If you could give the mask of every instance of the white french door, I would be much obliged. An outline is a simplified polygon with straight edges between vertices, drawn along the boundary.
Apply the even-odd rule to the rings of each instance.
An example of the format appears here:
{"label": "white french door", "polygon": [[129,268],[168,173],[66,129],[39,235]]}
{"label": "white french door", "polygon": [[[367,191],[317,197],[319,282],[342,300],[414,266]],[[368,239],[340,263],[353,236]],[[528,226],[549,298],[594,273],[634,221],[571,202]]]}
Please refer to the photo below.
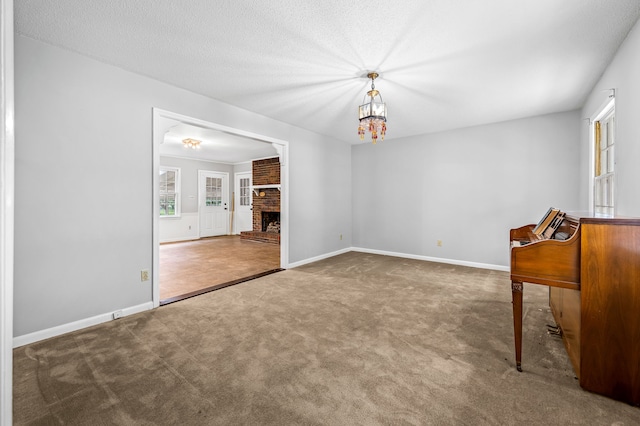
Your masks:
{"label": "white french door", "polygon": [[251,189],[252,181],[252,172],[235,173],[235,182],[234,186],[235,190],[235,198],[234,205],[235,209],[234,214],[234,233],[238,234],[243,231],[249,231],[253,230],[252,203],[252,198],[253,194]]}
{"label": "white french door", "polygon": [[200,170],[198,182],[199,204],[199,237],[201,238],[228,234],[229,214],[229,192],[228,173],[205,171]]}

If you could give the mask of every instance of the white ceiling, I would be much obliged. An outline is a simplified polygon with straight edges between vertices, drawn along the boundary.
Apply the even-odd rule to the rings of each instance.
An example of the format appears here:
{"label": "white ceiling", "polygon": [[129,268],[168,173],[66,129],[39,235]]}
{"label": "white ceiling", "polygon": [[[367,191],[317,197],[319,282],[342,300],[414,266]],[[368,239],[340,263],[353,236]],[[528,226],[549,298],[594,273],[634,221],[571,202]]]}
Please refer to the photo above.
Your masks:
{"label": "white ceiling", "polygon": [[640,14],[640,0],[393,0],[321,0],[313,1],[293,0],[108,0],[15,0],[16,33],[75,51],[113,65],[175,85],[272,118],[351,143],[357,143],[357,108],[370,84],[364,77],[369,70],[377,70],[382,76],[375,82],[389,109],[387,141],[396,138],[579,108]]}
{"label": "white ceiling", "polygon": [[[272,144],[243,136],[235,135],[221,131],[178,122],[170,123],[171,119],[159,118],[165,122],[159,128],[169,128],[160,147],[160,155],[179,157],[236,164],[253,160],[277,156],[278,152]],[[182,139],[191,138],[201,141],[200,148],[196,150],[183,147]]]}

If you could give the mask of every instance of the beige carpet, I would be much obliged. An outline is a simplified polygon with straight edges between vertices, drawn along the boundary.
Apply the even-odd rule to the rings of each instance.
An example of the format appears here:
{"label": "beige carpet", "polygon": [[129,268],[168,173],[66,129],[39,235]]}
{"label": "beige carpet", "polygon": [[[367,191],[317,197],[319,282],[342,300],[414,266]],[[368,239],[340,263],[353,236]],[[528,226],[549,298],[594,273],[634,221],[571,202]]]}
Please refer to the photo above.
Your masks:
{"label": "beige carpet", "polygon": [[14,419],[16,424],[131,425],[288,425],[551,424],[640,425],[640,409],[580,389],[560,339],[546,334],[546,324],[552,321],[547,305],[547,288],[525,284],[523,373],[518,373],[514,366],[510,287],[507,273],[358,253],[347,254],[272,275],[74,333],[14,350]]}

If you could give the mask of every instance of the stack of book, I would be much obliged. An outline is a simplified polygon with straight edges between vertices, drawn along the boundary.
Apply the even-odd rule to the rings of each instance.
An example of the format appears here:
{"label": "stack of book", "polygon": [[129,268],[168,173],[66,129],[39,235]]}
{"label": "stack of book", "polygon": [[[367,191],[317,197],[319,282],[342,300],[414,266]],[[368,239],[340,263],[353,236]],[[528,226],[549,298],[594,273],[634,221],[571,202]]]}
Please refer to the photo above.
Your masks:
{"label": "stack of book", "polygon": [[555,232],[564,220],[565,214],[558,209],[551,207],[546,213],[533,230],[534,234],[539,236],[540,238],[547,239],[551,238]]}

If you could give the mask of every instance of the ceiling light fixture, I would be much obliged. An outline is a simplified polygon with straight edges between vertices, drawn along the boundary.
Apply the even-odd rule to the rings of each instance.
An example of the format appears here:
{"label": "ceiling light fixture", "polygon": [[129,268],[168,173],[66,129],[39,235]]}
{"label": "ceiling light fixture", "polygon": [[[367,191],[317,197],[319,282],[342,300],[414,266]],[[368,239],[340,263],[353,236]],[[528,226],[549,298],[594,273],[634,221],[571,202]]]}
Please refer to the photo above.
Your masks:
{"label": "ceiling light fixture", "polygon": [[[364,141],[365,129],[371,133],[372,144],[376,144],[379,133],[382,142],[386,133],[386,120],[387,114],[386,105],[383,101],[380,92],[375,89],[374,80],[380,75],[375,72],[370,72],[366,76],[371,79],[371,90],[369,90],[363,99],[363,103],[368,95],[370,100],[359,107],[359,122],[358,132],[360,139]],[[379,102],[375,100],[379,97]]]}
{"label": "ceiling light fixture", "polygon": [[200,147],[201,141],[189,138],[182,140],[183,146],[184,148],[199,149]]}

